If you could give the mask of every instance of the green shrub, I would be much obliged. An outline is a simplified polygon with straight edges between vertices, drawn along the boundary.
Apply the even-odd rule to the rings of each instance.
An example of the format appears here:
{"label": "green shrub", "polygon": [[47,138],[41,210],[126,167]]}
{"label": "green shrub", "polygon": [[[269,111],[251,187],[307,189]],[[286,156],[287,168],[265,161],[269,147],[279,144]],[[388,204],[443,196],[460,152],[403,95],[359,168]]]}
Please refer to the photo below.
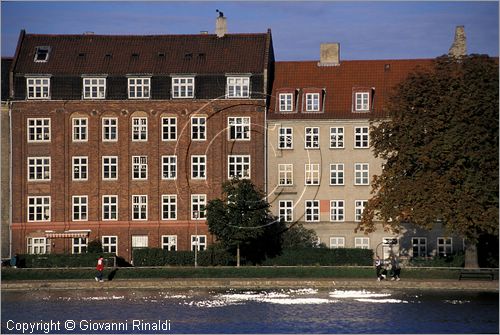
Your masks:
{"label": "green shrub", "polygon": [[114,266],[115,260],[115,254],[86,253],[88,254],[26,254],[18,255],[19,263],[19,267],[33,268],[72,267],[95,267],[99,255],[103,255],[106,267],[110,267]]}
{"label": "green shrub", "polygon": [[373,251],[369,249],[350,248],[339,248],[335,249],[321,248],[306,248],[302,249],[284,249],[281,255],[271,259],[267,259],[262,265],[291,266],[304,266],[311,265],[332,266],[347,265],[370,266],[373,264]]}
{"label": "green shrub", "polygon": [[465,263],[465,257],[464,253],[459,253],[451,255],[445,257],[439,256],[434,257],[430,259],[428,258],[414,258],[410,259],[408,265],[415,267],[463,267]]}
{"label": "green shrub", "polygon": [[[134,250],[133,258],[135,266],[190,266],[194,265],[194,252],[190,251],[170,251],[158,248],[144,248]],[[199,266],[226,266],[235,264],[234,256],[233,256],[220,246],[217,245],[211,246],[206,250],[197,252],[197,261]]]}

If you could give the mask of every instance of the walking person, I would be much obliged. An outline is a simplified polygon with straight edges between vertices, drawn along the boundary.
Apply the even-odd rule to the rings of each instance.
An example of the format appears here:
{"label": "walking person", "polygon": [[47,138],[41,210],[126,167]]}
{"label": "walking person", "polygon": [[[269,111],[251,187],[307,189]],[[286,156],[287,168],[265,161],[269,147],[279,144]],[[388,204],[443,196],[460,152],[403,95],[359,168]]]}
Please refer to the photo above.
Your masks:
{"label": "walking person", "polygon": [[394,280],[399,281],[400,279],[400,275],[401,269],[398,258],[395,255],[391,257],[392,276],[391,280]]}
{"label": "walking person", "polygon": [[375,261],[375,264],[377,280],[380,281],[381,279],[381,278],[382,262],[379,256],[378,255]]}
{"label": "walking person", "polygon": [[97,272],[97,276],[95,278],[96,281],[103,282],[104,261],[104,260],[102,256],[99,256],[96,267]]}

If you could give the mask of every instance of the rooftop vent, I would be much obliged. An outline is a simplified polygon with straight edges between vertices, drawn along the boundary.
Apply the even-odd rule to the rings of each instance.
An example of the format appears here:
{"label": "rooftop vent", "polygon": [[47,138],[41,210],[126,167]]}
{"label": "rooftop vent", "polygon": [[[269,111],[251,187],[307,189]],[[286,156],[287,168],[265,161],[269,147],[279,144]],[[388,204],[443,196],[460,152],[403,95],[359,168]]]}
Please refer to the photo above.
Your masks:
{"label": "rooftop vent", "polygon": [[320,61],[317,66],[336,66],[340,65],[340,44],[338,43],[321,43],[320,48]]}
{"label": "rooftop vent", "polygon": [[158,52],[158,57],[161,57],[162,58],[166,56],[167,55],[163,52]]}

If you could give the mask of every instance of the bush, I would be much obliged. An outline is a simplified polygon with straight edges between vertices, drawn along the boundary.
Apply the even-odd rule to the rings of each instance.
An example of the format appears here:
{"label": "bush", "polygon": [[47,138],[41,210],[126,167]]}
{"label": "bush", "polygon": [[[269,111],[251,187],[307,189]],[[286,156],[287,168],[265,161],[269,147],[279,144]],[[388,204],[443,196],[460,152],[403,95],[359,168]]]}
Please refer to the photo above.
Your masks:
{"label": "bush", "polygon": [[301,265],[304,266],[311,265],[332,266],[347,265],[370,266],[373,264],[373,251],[369,249],[350,248],[339,248],[335,249],[321,248],[306,248],[302,249],[284,249],[281,255],[271,259],[267,259],[262,265],[293,266]]}
{"label": "bush", "polygon": [[[194,265],[194,252],[190,251],[170,251],[158,248],[145,248],[134,250],[133,258],[135,266],[164,266],[168,265],[173,266],[190,266]],[[217,245],[214,245],[203,251],[199,251],[197,254],[197,261],[199,266],[224,266],[235,265],[235,258],[221,246]]]}
{"label": "bush", "polygon": [[432,258],[414,258],[410,259],[408,265],[415,267],[463,267],[465,263],[465,257],[464,253],[459,253],[451,255],[445,257],[441,256],[437,256]]}
{"label": "bush", "polygon": [[18,255],[19,267],[34,268],[70,267],[95,267],[99,255],[103,255],[106,267],[110,267],[114,266],[115,260],[115,254],[86,253],[88,254],[26,254]]}

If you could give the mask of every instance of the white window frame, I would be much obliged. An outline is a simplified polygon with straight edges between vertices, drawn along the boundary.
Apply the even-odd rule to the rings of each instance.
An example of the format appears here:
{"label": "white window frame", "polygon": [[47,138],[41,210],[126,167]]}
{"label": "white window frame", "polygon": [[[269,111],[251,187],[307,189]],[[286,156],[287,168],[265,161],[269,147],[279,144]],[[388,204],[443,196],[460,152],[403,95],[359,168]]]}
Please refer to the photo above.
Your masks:
{"label": "white window frame", "polygon": [[332,249],[341,248],[345,248],[345,237],[333,236],[331,236],[330,239],[330,243],[329,248]]}
{"label": "white window frame", "polygon": [[88,238],[84,237],[79,237],[75,238],[72,238],[72,254],[83,254],[87,253],[88,243]]}
{"label": "white window frame", "polygon": [[[204,220],[206,217],[206,209],[207,199],[206,194],[192,194],[191,197],[191,220]],[[198,216],[196,219],[195,214],[195,210],[198,214]]]}
{"label": "white window frame", "polygon": [[321,103],[320,102],[320,93],[306,93],[305,96],[305,103],[306,107],[305,111],[308,112],[319,112]]}
{"label": "white window frame", "polygon": [[206,139],[206,130],[207,118],[203,116],[198,116],[200,117],[191,117],[191,140],[196,141],[205,141]]}
{"label": "white window frame", "polygon": [[207,245],[207,239],[206,235],[191,235],[191,251],[194,251],[196,247],[198,251],[202,251],[206,249]]}
{"label": "white window frame", "polygon": [[250,77],[246,76],[232,76],[228,77],[227,76],[226,95],[227,98],[250,98]]}
{"label": "white window frame", "polygon": [[453,238],[449,237],[446,237],[440,236],[438,237],[437,238],[437,245],[436,243],[437,251],[437,255],[440,256],[447,256],[452,254],[453,252]]}
{"label": "white window frame", "polygon": [[117,221],[118,219],[118,211],[119,207],[118,200],[118,196],[116,195],[103,195],[102,198],[102,220],[105,221]]}
{"label": "white window frame", "polygon": [[132,117],[132,141],[137,142],[146,142],[148,139],[148,118],[146,117]]}
{"label": "white window frame", "polygon": [[354,181],[354,185],[360,186],[364,186],[369,185],[369,163],[355,163],[354,166],[354,174],[355,176]]}
{"label": "white window frame", "polygon": [[88,196],[86,195],[80,195],[76,196],[72,196],[72,221],[88,221]]}
{"label": "white window frame", "polygon": [[279,218],[284,222],[293,222],[293,206],[294,208],[293,200],[279,200],[279,204],[278,208]]}
{"label": "white window frame", "polygon": [[27,240],[27,253],[30,254],[47,254],[50,246],[46,237],[28,237]]}
{"label": "white window frame", "polygon": [[241,179],[251,179],[251,155],[228,155],[228,179],[231,179],[237,177]]}
{"label": "white window frame", "polygon": [[102,120],[102,141],[105,142],[117,142],[118,140],[118,118],[114,117],[103,117]]}
{"label": "white window frame", "polygon": [[51,118],[27,118],[27,143],[44,142],[51,142]]}
{"label": "white window frame", "polygon": [[304,173],[305,179],[305,185],[308,186],[316,186],[320,184],[320,164],[316,163],[308,163],[306,164],[305,165],[305,175]]}
{"label": "white window frame", "polygon": [[367,200],[355,200],[355,222],[360,222],[363,214],[363,212],[368,202]]}
{"label": "white window frame", "polygon": [[135,221],[143,221],[148,219],[148,195],[132,195],[132,220]]}
{"label": "white window frame", "polygon": [[118,156],[103,156],[102,159],[102,180],[118,180]]}
{"label": "white window frame", "polygon": [[278,164],[278,185],[281,186],[292,186],[293,184],[293,164]]}
{"label": "white window frame", "polygon": [[148,248],[149,244],[149,236],[147,235],[132,235],[131,239],[131,243],[132,249],[137,249]]}
{"label": "white window frame", "polygon": [[148,178],[148,156],[132,156],[132,180],[147,180]]}
{"label": "white window frame", "polygon": [[50,77],[26,77],[26,95],[28,100],[51,100],[50,91]]}
{"label": "white window frame", "polygon": [[161,166],[161,170],[162,180],[176,180],[177,178],[177,156],[175,155],[164,155],[163,157],[162,155]]}
{"label": "white window frame", "polygon": [[305,127],[304,131],[305,137],[304,146],[305,144],[305,149],[319,149],[320,145],[320,131],[319,127]]}
{"label": "white window frame", "polygon": [[88,169],[89,163],[88,156],[73,156],[72,159],[72,180],[75,181],[87,181],[89,172]]}
{"label": "white window frame", "polygon": [[[412,237],[412,257],[426,257],[427,255],[427,238],[425,237],[421,237],[416,236]],[[415,253],[415,248],[417,248],[417,253]],[[423,247],[423,251],[421,251],[422,249]]]}
{"label": "white window frame", "polygon": [[27,218],[28,222],[47,222],[51,221],[51,196],[28,196],[27,207]]}
{"label": "white window frame", "polygon": [[27,157],[27,173],[28,181],[46,182],[51,180],[51,157]]}
{"label": "white window frame", "polygon": [[[50,46],[37,46],[35,49],[35,51],[34,62],[39,63],[44,63],[48,61],[49,59],[51,48]],[[44,56],[43,58],[41,57]]]}
{"label": "white window frame", "polygon": [[161,214],[162,220],[177,220],[177,195],[173,194],[163,194],[162,197],[162,207]]}
{"label": "white window frame", "polygon": [[161,118],[161,122],[162,126],[161,125],[162,133],[162,141],[176,141],[177,139],[177,118],[175,117],[166,117],[166,116]]}
{"label": "white window frame", "polygon": [[117,255],[118,253],[118,236],[102,236],[101,239],[102,243],[103,253],[113,253]]}
{"label": "white window frame", "polygon": [[192,155],[191,158],[191,179],[198,180],[206,180],[207,176],[207,160],[206,155]]}
{"label": "white window frame", "polygon": [[171,81],[172,85],[172,99],[190,99],[194,98],[195,94],[195,77],[191,76],[174,76]]}
{"label": "white window frame", "polygon": [[345,218],[345,201],[343,200],[330,200],[330,221],[333,222],[344,222]]}
{"label": "white window frame", "polygon": [[344,127],[330,127],[330,148],[333,149],[343,149],[344,147]]}
{"label": "white window frame", "polygon": [[370,143],[369,138],[369,127],[363,126],[361,127],[354,127],[354,148],[359,149],[364,149],[369,148]]}
{"label": "white window frame", "polygon": [[293,98],[294,94],[292,93],[280,93],[279,96],[279,111],[282,112],[293,112],[294,104]]}
{"label": "white window frame", "polygon": [[333,186],[343,186],[345,178],[344,165],[343,163],[331,163],[330,166],[330,185]]}
{"label": "white window frame", "polygon": [[369,102],[370,97],[370,93],[368,92],[355,92],[354,99],[355,99],[354,104],[354,111],[357,112],[366,112],[370,110],[370,100]]}
{"label": "white window frame", "polygon": [[128,99],[149,99],[151,90],[151,77],[128,77]]}
{"label": "white window frame", "polygon": [[76,117],[72,119],[72,138],[73,142],[87,142],[88,140],[88,118],[84,117]]}
{"label": "white window frame", "polygon": [[106,99],[106,78],[102,77],[83,77],[83,99],[87,100],[102,99]]}
{"label": "white window frame", "polygon": [[228,117],[228,129],[229,127],[228,136],[228,140],[241,141],[249,141],[251,136],[251,117]]}
{"label": "white window frame", "polygon": [[162,235],[161,238],[161,245],[162,249],[170,251],[176,251],[177,249],[177,235]]}
{"label": "white window frame", "polygon": [[293,128],[291,127],[280,127],[278,130],[278,148],[281,149],[293,149]]}
{"label": "white window frame", "polygon": [[355,248],[366,249],[370,249],[370,238],[368,237],[355,237],[354,245]]}
{"label": "white window frame", "polygon": [[318,200],[305,200],[304,204],[305,206],[305,221],[308,222],[319,222],[320,220],[320,201]]}

